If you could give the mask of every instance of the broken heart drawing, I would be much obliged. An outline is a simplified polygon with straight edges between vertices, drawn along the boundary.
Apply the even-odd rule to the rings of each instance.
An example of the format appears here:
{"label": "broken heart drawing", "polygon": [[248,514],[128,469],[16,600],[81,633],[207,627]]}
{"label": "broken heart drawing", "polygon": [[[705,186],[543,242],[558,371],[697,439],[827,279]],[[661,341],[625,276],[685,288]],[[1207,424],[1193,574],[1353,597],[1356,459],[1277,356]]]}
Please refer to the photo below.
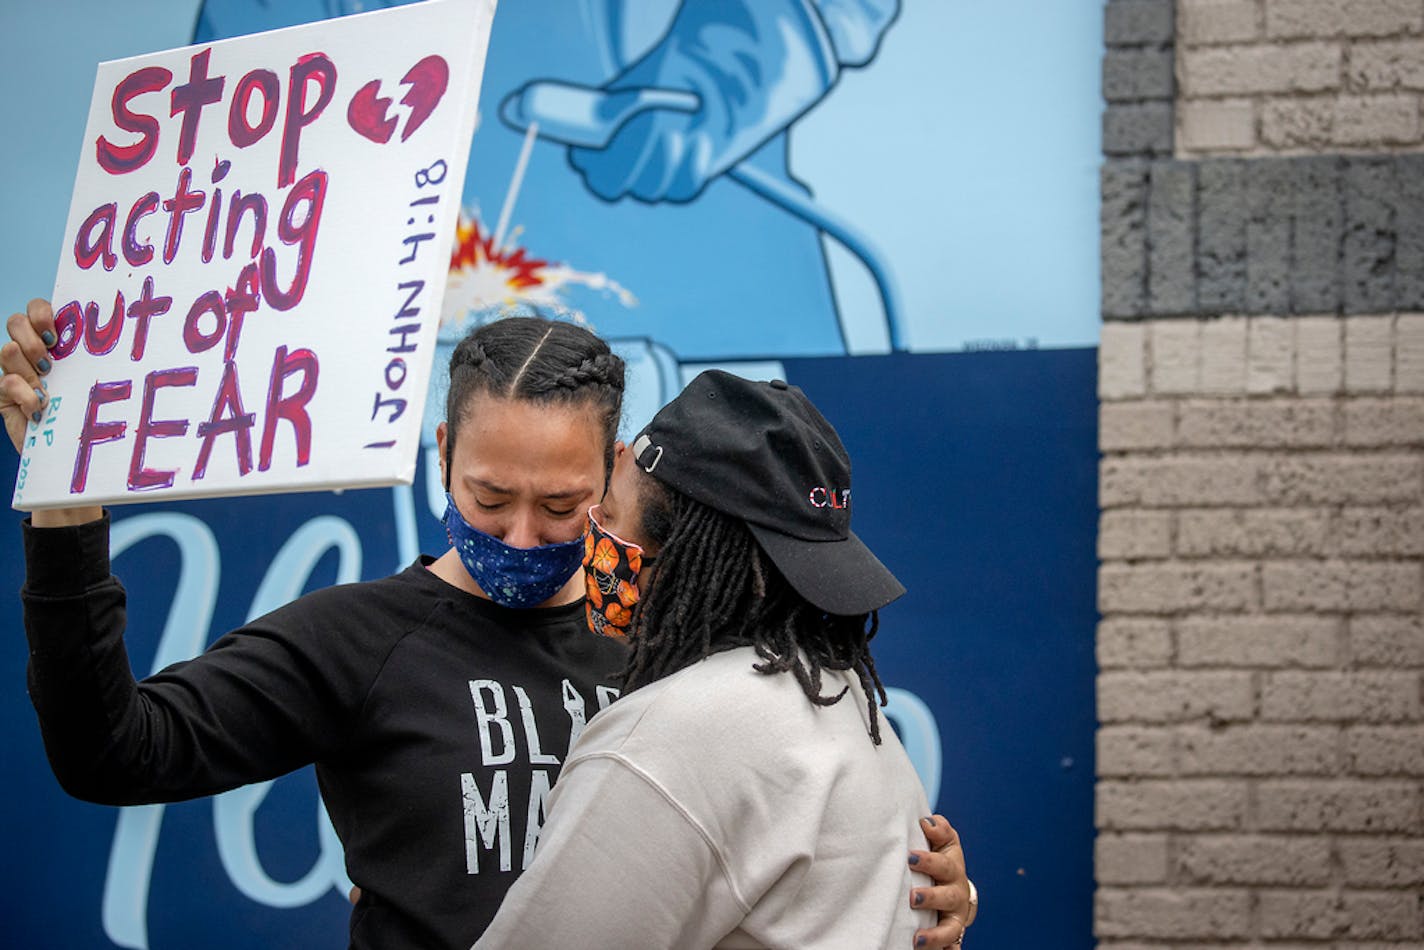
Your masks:
{"label": "broken heart drawing", "polygon": [[[413,65],[400,80],[400,85],[410,87],[399,103],[410,109],[400,136],[400,142],[406,141],[432,114],[448,87],[449,66],[440,55],[430,55]],[[347,121],[354,131],[378,144],[385,144],[391,140],[399,123],[398,113],[391,115],[392,99],[381,95],[381,79],[374,79],[361,87],[352,98],[347,110]]]}

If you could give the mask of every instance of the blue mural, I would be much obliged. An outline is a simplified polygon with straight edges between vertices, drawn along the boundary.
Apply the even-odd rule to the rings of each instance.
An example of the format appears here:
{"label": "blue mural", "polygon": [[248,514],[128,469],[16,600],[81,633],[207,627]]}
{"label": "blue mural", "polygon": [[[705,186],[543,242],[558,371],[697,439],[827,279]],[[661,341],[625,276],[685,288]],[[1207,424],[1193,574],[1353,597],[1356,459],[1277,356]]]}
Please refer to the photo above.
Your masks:
{"label": "blue mural", "polygon": [[[885,0],[506,0],[496,15],[436,363],[473,324],[518,311],[583,321],[612,342],[631,367],[625,429],[634,429],[707,365],[797,382],[837,425],[856,462],[857,530],[911,591],[883,613],[876,656],[893,698],[888,712],[936,803],[961,832],[985,908],[972,936],[977,948],[1091,944],[1092,698],[1094,612],[1097,71],[1101,5],[1022,0],[991,5]],[[11,834],[15,859],[4,873],[13,945],[166,948],[336,945],[344,938],[349,882],[309,770],[200,802],[114,810],[68,800],[51,778],[21,684],[26,660],[15,601],[0,662],[7,727],[5,806],[27,820]],[[448,544],[439,521],[446,500],[432,452],[444,385],[437,380],[426,414],[426,448],[414,486],[385,491],[180,503],[115,511],[114,566],[131,591],[129,651],[138,673],[196,654],[221,633],[316,586],[383,575]],[[196,43],[359,11],[342,0],[213,0],[186,5]],[[0,270],[13,309],[46,290],[45,275]],[[0,570],[12,591],[22,583],[17,556]]]}

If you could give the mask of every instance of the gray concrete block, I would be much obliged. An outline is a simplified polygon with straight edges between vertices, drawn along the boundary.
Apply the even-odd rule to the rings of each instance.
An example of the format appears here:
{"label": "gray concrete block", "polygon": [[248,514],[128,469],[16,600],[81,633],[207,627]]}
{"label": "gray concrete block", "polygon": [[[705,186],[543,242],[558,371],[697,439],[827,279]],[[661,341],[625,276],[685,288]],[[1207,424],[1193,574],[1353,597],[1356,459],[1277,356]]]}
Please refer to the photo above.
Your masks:
{"label": "gray concrete block", "polygon": [[1153,314],[1191,314],[1196,312],[1195,249],[1195,224],[1196,162],[1160,161],[1151,165],[1147,207],[1148,278],[1148,311]]}
{"label": "gray concrete block", "polygon": [[1345,228],[1343,247],[1343,308],[1345,313],[1384,313],[1394,308],[1394,280],[1396,239],[1394,162],[1387,158],[1349,158],[1344,161],[1343,177]]}
{"label": "gray concrete block", "polygon": [[1106,44],[1110,46],[1119,45],[1164,44],[1172,42],[1175,34],[1175,5],[1173,0],[1109,0],[1105,7],[1104,34]]}
{"label": "gray concrete block", "polygon": [[1173,145],[1173,109],[1170,101],[1150,101],[1130,104],[1109,104],[1103,115],[1103,150],[1106,155],[1113,157],[1170,155]]}
{"label": "gray concrete block", "polygon": [[1174,94],[1174,54],[1171,48],[1109,49],[1104,56],[1102,66],[1102,89],[1104,98],[1111,103],[1149,99],[1170,100]]}
{"label": "gray concrete block", "polygon": [[1244,309],[1247,283],[1246,238],[1247,208],[1244,162],[1240,160],[1210,160],[1200,163],[1198,171],[1197,297],[1200,309],[1207,313],[1240,312]]}
{"label": "gray concrete block", "polygon": [[1402,311],[1424,311],[1424,154],[1396,155],[1395,162],[1395,177],[1397,186],[1395,272],[1395,308]]}
{"label": "gray concrete block", "polygon": [[1102,310],[1104,318],[1142,316],[1145,308],[1147,261],[1146,216],[1148,164],[1139,160],[1120,160],[1104,162],[1101,172],[1101,203],[1100,207]]}
{"label": "gray concrete block", "polygon": [[1248,196],[1248,217],[1246,227],[1246,283],[1245,308],[1250,313],[1284,314],[1290,312],[1290,274],[1293,192],[1289,161],[1261,160],[1246,163],[1246,188]]}
{"label": "gray concrete block", "polygon": [[1290,160],[1294,194],[1293,201],[1294,234],[1290,266],[1290,292],[1291,312],[1299,314],[1339,313],[1341,301],[1342,201],[1340,187],[1340,162],[1338,158],[1321,156]]}

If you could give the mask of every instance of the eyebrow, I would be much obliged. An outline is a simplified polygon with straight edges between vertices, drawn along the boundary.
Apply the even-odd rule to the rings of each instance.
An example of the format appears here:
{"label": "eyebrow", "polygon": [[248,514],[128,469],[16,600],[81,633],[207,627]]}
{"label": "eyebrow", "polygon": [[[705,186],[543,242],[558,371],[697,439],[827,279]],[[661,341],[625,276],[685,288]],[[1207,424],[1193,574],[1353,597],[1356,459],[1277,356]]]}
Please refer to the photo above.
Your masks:
{"label": "eyebrow", "polygon": [[[509,495],[516,493],[512,490],[492,482],[473,476],[466,476],[464,480],[468,484],[484,489],[494,494]],[[590,494],[590,490],[585,488],[575,488],[560,491],[544,493],[538,496],[542,499],[555,500],[568,500],[577,499]]]}

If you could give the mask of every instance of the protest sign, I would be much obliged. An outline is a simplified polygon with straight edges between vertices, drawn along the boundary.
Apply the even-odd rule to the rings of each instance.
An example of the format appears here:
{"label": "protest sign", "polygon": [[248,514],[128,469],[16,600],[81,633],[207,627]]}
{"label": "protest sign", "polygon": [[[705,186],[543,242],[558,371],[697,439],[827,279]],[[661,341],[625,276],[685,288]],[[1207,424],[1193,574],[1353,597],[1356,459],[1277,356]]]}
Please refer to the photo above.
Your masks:
{"label": "protest sign", "polygon": [[186,497],[386,485],[412,481],[444,287],[495,0],[430,0],[424,3],[99,64],[53,298],[58,330],[42,419],[28,428],[13,499],[17,509]]}

